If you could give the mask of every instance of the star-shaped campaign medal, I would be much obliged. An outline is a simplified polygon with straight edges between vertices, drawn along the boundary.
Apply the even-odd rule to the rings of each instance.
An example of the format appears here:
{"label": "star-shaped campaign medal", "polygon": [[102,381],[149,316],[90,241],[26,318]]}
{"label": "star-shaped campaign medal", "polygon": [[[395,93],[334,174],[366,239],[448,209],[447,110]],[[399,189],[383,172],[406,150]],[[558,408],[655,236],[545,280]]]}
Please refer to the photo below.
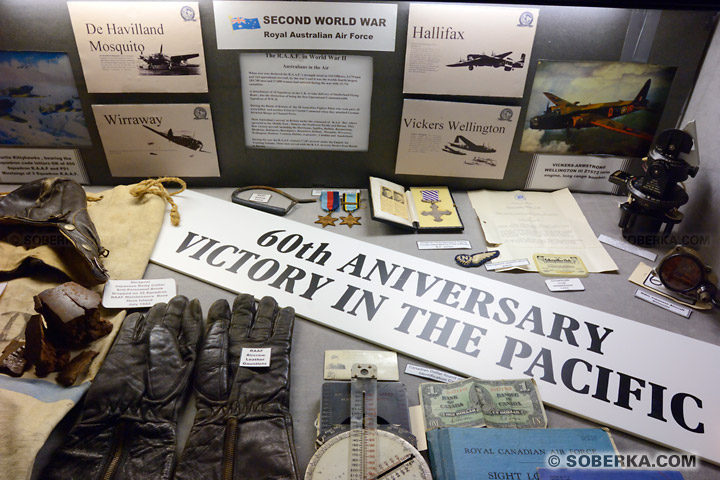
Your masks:
{"label": "star-shaped campaign medal", "polygon": [[361,217],[355,217],[350,213],[345,217],[340,217],[341,221],[340,224],[343,225],[347,225],[350,229],[354,225],[361,225],[360,221]]}
{"label": "star-shaped campaign medal", "polygon": [[329,225],[335,226],[335,222],[339,219],[332,216],[331,212],[328,215],[324,216],[318,216],[318,220],[313,223],[321,224],[324,228]]}

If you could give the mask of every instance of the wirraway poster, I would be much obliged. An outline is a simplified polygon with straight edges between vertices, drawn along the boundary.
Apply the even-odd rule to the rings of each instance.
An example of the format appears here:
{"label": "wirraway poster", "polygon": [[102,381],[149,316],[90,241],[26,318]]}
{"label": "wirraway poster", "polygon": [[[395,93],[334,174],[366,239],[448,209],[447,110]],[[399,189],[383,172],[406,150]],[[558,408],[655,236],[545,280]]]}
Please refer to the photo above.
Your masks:
{"label": "wirraway poster", "polygon": [[118,177],[178,176],[198,177],[203,176],[219,176],[218,160],[212,124],[211,110],[209,104],[144,104],[140,105],[94,105],[93,110],[105,153],[112,175]]}

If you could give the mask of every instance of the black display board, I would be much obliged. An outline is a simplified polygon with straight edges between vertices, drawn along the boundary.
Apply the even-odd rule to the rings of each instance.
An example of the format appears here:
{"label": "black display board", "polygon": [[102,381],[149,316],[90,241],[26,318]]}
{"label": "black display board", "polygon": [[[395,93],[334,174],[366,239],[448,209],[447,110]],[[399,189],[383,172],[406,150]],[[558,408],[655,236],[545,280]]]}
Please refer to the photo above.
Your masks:
{"label": "black display board", "polygon": [[[0,4],[0,50],[65,51],[69,55],[94,146],[79,149],[92,184],[105,185],[135,182],[137,178],[111,177],[91,109],[92,104],[180,103],[210,102],[221,173],[219,178],[187,178],[190,186],[235,186],[257,184],[280,186],[319,186],[350,187],[365,186],[369,174],[407,185],[441,182],[457,189],[516,189],[524,187],[533,154],[519,152],[521,127],[516,133],[507,170],[502,180],[491,180],[400,175],[394,174],[403,98],[431,98],[420,96],[404,96],[402,90],[409,2],[398,2],[396,52],[368,52],[326,51],[330,53],[349,53],[373,56],[374,71],[369,150],[364,152],[307,151],[249,149],[245,147],[240,86],[239,51],[217,49],[212,0],[199,0],[209,91],[205,94],[88,94],[65,1],[55,0],[3,0]],[[658,130],[676,127],[691,92],[715,24],[715,12],[703,10],[649,10],[624,8],[566,7],[541,5],[534,47],[528,64],[528,78],[523,99],[463,97],[461,101],[525,106],[529,97],[536,63],[539,59],[579,61],[633,61],[676,66],[677,70]],[[435,96],[439,100],[460,100],[452,97]],[[526,121],[524,107],[520,120]]]}

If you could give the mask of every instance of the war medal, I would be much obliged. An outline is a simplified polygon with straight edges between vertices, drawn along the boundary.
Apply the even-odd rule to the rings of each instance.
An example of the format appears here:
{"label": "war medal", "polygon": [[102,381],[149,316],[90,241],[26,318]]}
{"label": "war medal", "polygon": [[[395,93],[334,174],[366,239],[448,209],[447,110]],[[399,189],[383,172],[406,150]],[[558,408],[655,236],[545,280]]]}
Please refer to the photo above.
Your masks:
{"label": "war medal", "polygon": [[335,226],[335,222],[339,219],[332,216],[332,212],[338,208],[340,203],[340,196],[338,191],[321,191],[321,207],[323,210],[328,212],[328,214],[324,216],[318,216],[318,220],[313,223],[321,224],[324,228],[329,225]]}
{"label": "war medal", "polygon": [[427,216],[432,216],[435,222],[441,222],[443,221],[442,217],[445,215],[451,215],[452,212],[445,210],[440,210],[436,203],[440,201],[439,196],[439,190],[421,190],[421,201],[427,203],[431,204],[429,211],[425,211],[421,212],[422,215]]}
{"label": "war medal", "polygon": [[350,229],[354,225],[362,225],[359,221],[362,217],[354,217],[351,212],[357,210],[360,206],[360,195],[359,191],[354,193],[344,193],[342,196],[342,206],[344,211],[348,212],[348,215],[344,217],[340,217],[341,220],[340,225],[347,225]]}

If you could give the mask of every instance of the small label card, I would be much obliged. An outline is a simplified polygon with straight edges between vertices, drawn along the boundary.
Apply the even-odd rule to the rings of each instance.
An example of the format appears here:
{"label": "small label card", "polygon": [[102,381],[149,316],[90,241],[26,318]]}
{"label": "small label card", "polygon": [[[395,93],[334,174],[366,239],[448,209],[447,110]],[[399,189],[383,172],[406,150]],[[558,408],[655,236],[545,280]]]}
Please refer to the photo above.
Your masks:
{"label": "small label card", "polygon": [[449,240],[447,241],[416,241],[418,250],[433,250],[456,249],[470,249],[471,247],[470,241],[466,240]]}
{"label": "small label card", "polygon": [[441,382],[448,383],[464,380],[465,378],[446,372],[411,364],[407,364],[404,373]]}
{"label": "small label card", "polygon": [[657,254],[641,248],[624,241],[621,241],[607,236],[603,234],[598,236],[598,240],[603,243],[627,252],[647,259],[651,261],[655,261],[657,257]]}
{"label": "small label card", "polygon": [[676,314],[687,318],[691,315],[692,311],[690,308],[686,308],[667,299],[653,295],[644,291],[644,290],[637,289],[634,296],[640,299]]}
{"label": "small label card", "polygon": [[525,258],[523,259],[509,260],[505,261],[485,263],[485,268],[490,271],[501,269],[511,268],[516,267],[526,266],[530,265],[529,259]]}
{"label": "small label card", "polygon": [[579,278],[569,278],[565,279],[561,278],[555,279],[549,279],[545,281],[546,285],[549,290],[554,292],[565,291],[584,291],[585,289],[582,283]]}
{"label": "small label card", "polygon": [[271,354],[271,348],[243,348],[241,353],[240,366],[243,367],[266,367],[270,366]]}
{"label": "small label card", "polygon": [[107,308],[141,308],[150,307],[157,303],[162,302],[166,303],[176,295],[176,283],[173,278],[163,279],[123,280],[109,280],[106,284],[103,292],[102,305]]}
{"label": "small label card", "polygon": [[271,198],[272,195],[268,193],[254,193],[249,197],[249,201],[261,203],[268,203]]}
{"label": "small label card", "polygon": [[0,283],[0,296],[1,296],[5,289],[7,285],[7,282],[2,282],[4,283]]}

